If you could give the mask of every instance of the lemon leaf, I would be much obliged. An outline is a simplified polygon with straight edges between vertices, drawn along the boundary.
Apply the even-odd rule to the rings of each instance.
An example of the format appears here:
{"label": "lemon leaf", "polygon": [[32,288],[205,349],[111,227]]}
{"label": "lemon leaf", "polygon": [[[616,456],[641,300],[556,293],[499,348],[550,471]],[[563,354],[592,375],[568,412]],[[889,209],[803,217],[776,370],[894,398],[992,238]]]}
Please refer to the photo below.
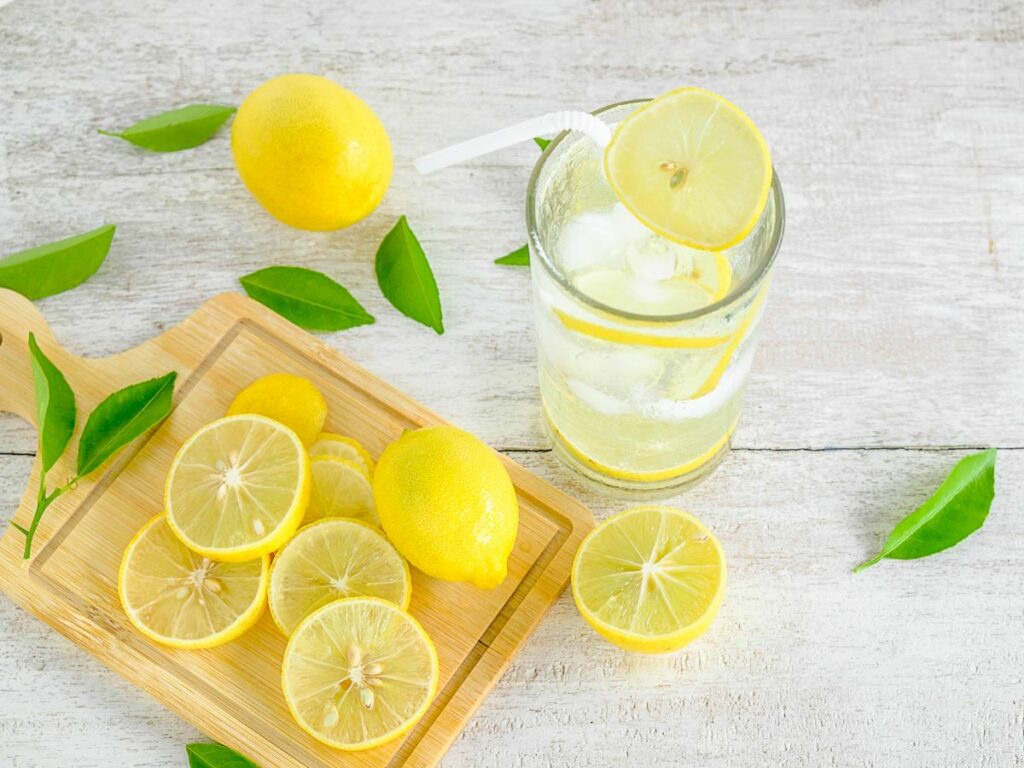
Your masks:
{"label": "lemon leaf", "polygon": [[39,436],[40,455],[43,473],[50,470],[63,453],[74,431],[76,420],[76,407],[74,394],[64,376],[39,348],[34,335],[30,332],[28,340],[35,390],[37,421]]}
{"label": "lemon leaf", "polygon": [[159,114],[142,120],[119,132],[97,131],[101,134],[120,138],[140,147],[157,152],[172,152],[192,148],[208,141],[235,111],[234,107],[205,104],[194,104]]}
{"label": "lemon leaf", "polygon": [[419,242],[403,214],[383,240],[377,251],[375,264],[378,283],[383,294],[395,308],[408,317],[432,329],[439,335],[444,333],[441,303],[438,290],[431,267]]}
{"label": "lemon leaf", "polygon": [[240,282],[248,295],[297,325],[308,330],[336,331],[373,323],[376,319],[367,312],[346,288],[329,277],[314,270],[291,266],[272,266],[240,278]]}
{"label": "lemon leaf", "polygon": [[258,768],[258,766],[247,758],[227,747],[216,743],[195,743],[185,746],[189,761],[189,768]]}
{"label": "lemon leaf", "polygon": [[495,264],[507,266],[530,266],[530,255],[528,245],[524,245],[519,248],[502,257],[495,260]]}
{"label": "lemon leaf", "polygon": [[173,391],[176,373],[170,372],[164,376],[137,383],[116,391],[99,404],[87,420],[78,448],[77,471],[79,476],[83,477],[98,468],[117,451],[165,419],[172,409]]}
{"label": "lemon leaf", "polygon": [[11,289],[33,300],[57,294],[75,287],[85,281],[96,272],[107,256],[115,233],[115,225],[107,225],[84,233],[12,254],[0,260],[0,287]]}
{"label": "lemon leaf", "polygon": [[541,151],[545,150],[552,140],[539,137],[534,137],[533,141],[537,144]]}
{"label": "lemon leaf", "polygon": [[896,525],[878,554],[855,568],[853,572],[859,572],[877,563],[884,558],[903,559],[915,559],[934,554],[957,544],[984,524],[994,496],[996,449],[968,455],[959,461],[936,491],[926,502]]}

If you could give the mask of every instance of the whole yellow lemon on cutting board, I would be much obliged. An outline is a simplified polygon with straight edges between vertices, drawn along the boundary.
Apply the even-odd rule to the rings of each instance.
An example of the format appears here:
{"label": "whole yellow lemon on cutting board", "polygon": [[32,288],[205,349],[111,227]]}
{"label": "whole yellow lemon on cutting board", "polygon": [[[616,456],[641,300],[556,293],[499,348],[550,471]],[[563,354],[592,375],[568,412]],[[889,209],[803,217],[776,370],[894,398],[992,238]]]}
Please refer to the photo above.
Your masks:
{"label": "whole yellow lemon on cutting board", "polygon": [[324,231],[346,227],[366,217],[381,203],[392,177],[393,161],[389,138],[377,115],[355,94],[325,77],[307,74],[286,74],[265,82],[245,98],[234,119],[231,142],[235,164],[241,179],[260,204],[278,220],[301,229]]}
{"label": "whole yellow lemon on cutting board", "polygon": [[384,450],[378,461],[373,479],[374,496],[383,530],[398,551],[418,569],[434,577],[450,581],[470,582],[482,589],[497,587],[507,576],[507,564],[518,532],[518,504],[514,487],[508,474],[496,453],[473,435],[451,426],[434,426],[406,432]]}

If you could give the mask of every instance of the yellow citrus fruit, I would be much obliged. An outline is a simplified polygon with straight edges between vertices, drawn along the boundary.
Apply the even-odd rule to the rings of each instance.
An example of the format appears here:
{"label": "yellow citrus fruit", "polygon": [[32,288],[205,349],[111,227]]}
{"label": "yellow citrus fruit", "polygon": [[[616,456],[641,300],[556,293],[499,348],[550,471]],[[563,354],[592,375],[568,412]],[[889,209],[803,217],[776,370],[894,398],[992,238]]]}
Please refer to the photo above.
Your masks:
{"label": "yellow citrus fruit", "polygon": [[327,406],[321,391],[308,379],[290,374],[280,373],[266,376],[256,380],[243,389],[235,398],[228,410],[228,415],[251,413],[273,419],[292,429],[306,446],[314,442],[319,434],[327,414]]}
{"label": "yellow citrus fruit", "polygon": [[326,518],[303,528],[275,555],[270,575],[269,602],[271,614],[275,622],[287,637],[303,619],[319,608],[338,599],[352,597],[379,597],[407,609],[411,598],[412,588],[410,572],[406,562],[378,530],[361,521],[347,518]]}
{"label": "yellow citrus fruit", "polygon": [[726,565],[721,547],[714,535],[689,513],[665,506],[641,506],[621,512],[607,519],[586,537],[577,551],[571,573],[573,596],[581,615],[600,635],[625,650],[647,653],[663,653],[677,650],[704,633],[716,615],[724,595],[726,579]]}
{"label": "yellow citrus fruit", "polygon": [[306,618],[293,633],[285,651],[281,684],[288,707],[299,725],[313,737],[337,749],[356,751],[382,745],[408,732],[425,713],[436,692],[439,678],[439,662],[433,643],[417,621],[397,606],[379,598],[346,598],[329,603]]}
{"label": "yellow citrus fruit", "polygon": [[302,443],[292,430],[278,422],[262,416],[245,414],[226,417],[203,427],[185,442],[173,460],[165,485],[165,505],[168,523],[178,537],[191,549],[211,559],[238,562],[252,559],[276,550],[292,536],[305,513],[310,491],[309,461]]}
{"label": "yellow citrus fruit", "polygon": [[353,438],[323,431],[308,449],[311,457],[323,455],[332,455],[353,461],[361,465],[365,470],[368,478],[372,478],[375,465],[373,459],[360,443]]}
{"label": "yellow citrus fruit", "polygon": [[166,516],[162,514],[149,521],[135,536],[126,548],[118,576],[118,589],[121,602],[131,623],[150,640],[174,647],[192,649],[215,647],[236,638],[253,625],[261,617],[267,592],[269,561],[267,556],[240,563],[215,562],[188,549],[175,535],[167,524]]}
{"label": "yellow citrus fruit", "polygon": [[371,483],[362,466],[353,461],[332,455],[320,455],[312,458],[310,463],[312,480],[311,494],[305,518],[306,523],[329,517],[355,518],[376,526],[380,525]]}
{"label": "yellow citrus fruit", "polygon": [[635,110],[619,124],[603,156],[607,178],[620,201],[644,224],[667,238],[697,249],[716,251],[730,247],[747,236],[759,220],[767,201],[773,175],[769,148],[756,126],[739,108],[715,93],[689,86],[672,91]]}
{"label": "yellow citrus fruit", "polygon": [[378,513],[385,532],[401,554],[424,573],[446,580],[470,582],[481,588],[492,588],[503,582],[507,574],[507,563],[518,531],[518,505],[515,490],[507,472],[495,452],[472,435],[451,426],[435,426],[407,432],[385,449],[378,462],[373,483]]}
{"label": "yellow citrus fruit", "polygon": [[377,116],[358,96],[327,78],[308,74],[287,74],[265,82],[245,98],[234,117],[231,141],[235,164],[241,179],[259,203],[272,215],[288,225],[307,230],[334,230],[353,224],[370,214],[383,199],[392,175],[393,161],[389,137]]}

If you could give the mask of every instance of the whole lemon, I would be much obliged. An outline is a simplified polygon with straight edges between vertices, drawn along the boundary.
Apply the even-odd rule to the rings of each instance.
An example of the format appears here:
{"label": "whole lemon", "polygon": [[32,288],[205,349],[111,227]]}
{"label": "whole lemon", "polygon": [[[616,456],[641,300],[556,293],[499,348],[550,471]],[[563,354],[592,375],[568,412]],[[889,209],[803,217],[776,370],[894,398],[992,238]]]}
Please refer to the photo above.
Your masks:
{"label": "whole lemon", "polygon": [[232,149],[236,167],[244,184],[267,211],[286,224],[308,230],[333,230],[348,226],[368,216],[380,203],[391,180],[393,161],[389,137],[377,116],[357,95],[326,78],[307,74],[286,74],[264,83],[245,98],[235,117],[232,130]]}
{"label": "whole lemon", "polygon": [[280,373],[269,375],[256,380],[239,392],[229,407],[226,415],[255,414],[270,418],[292,429],[307,448],[317,439],[323,427],[327,413],[327,404],[321,392],[312,381],[295,375]]}
{"label": "whole lemon", "polygon": [[507,472],[495,452],[472,435],[451,426],[435,426],[407,432],[384,450],[377,464],[373,485],[378,512],[385,533],[402,555],[424,573],[450,581],[468,581],[485,590],[498,586],[507,576],[507,563],[518,531],[518,504],[514,488]]}

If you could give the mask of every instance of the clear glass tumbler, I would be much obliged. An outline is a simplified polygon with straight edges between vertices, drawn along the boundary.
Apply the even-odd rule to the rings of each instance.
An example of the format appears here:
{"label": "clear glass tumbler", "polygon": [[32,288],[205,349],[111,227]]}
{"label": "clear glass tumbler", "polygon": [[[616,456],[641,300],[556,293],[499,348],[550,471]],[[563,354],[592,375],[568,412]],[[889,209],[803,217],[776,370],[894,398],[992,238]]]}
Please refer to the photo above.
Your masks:
{"label": "clear glass tumbler", "polygon": [[[645,228],[619,203],[604,176],[601,151],[584,135],[565,132],[554,139],[538,161],[529,182],[526,207],[542,405],[547,426],[559,456],[586,477],[617,488],[663,491],[693,483],[709,473],[727,453],[740,413],[774,261],[781,242],[785,220],[782,188],[775,175],[764,213],[748,238],[722,252],[698,251],[676,244]],[[613,104],[594,113],[613,126],[647,99]],[[624,298],[613,306],[601,299],[611,291]],[[684,293],[692,288],[696,292],[691,302]],[[681,305],[695,308],[673,313]]]}

